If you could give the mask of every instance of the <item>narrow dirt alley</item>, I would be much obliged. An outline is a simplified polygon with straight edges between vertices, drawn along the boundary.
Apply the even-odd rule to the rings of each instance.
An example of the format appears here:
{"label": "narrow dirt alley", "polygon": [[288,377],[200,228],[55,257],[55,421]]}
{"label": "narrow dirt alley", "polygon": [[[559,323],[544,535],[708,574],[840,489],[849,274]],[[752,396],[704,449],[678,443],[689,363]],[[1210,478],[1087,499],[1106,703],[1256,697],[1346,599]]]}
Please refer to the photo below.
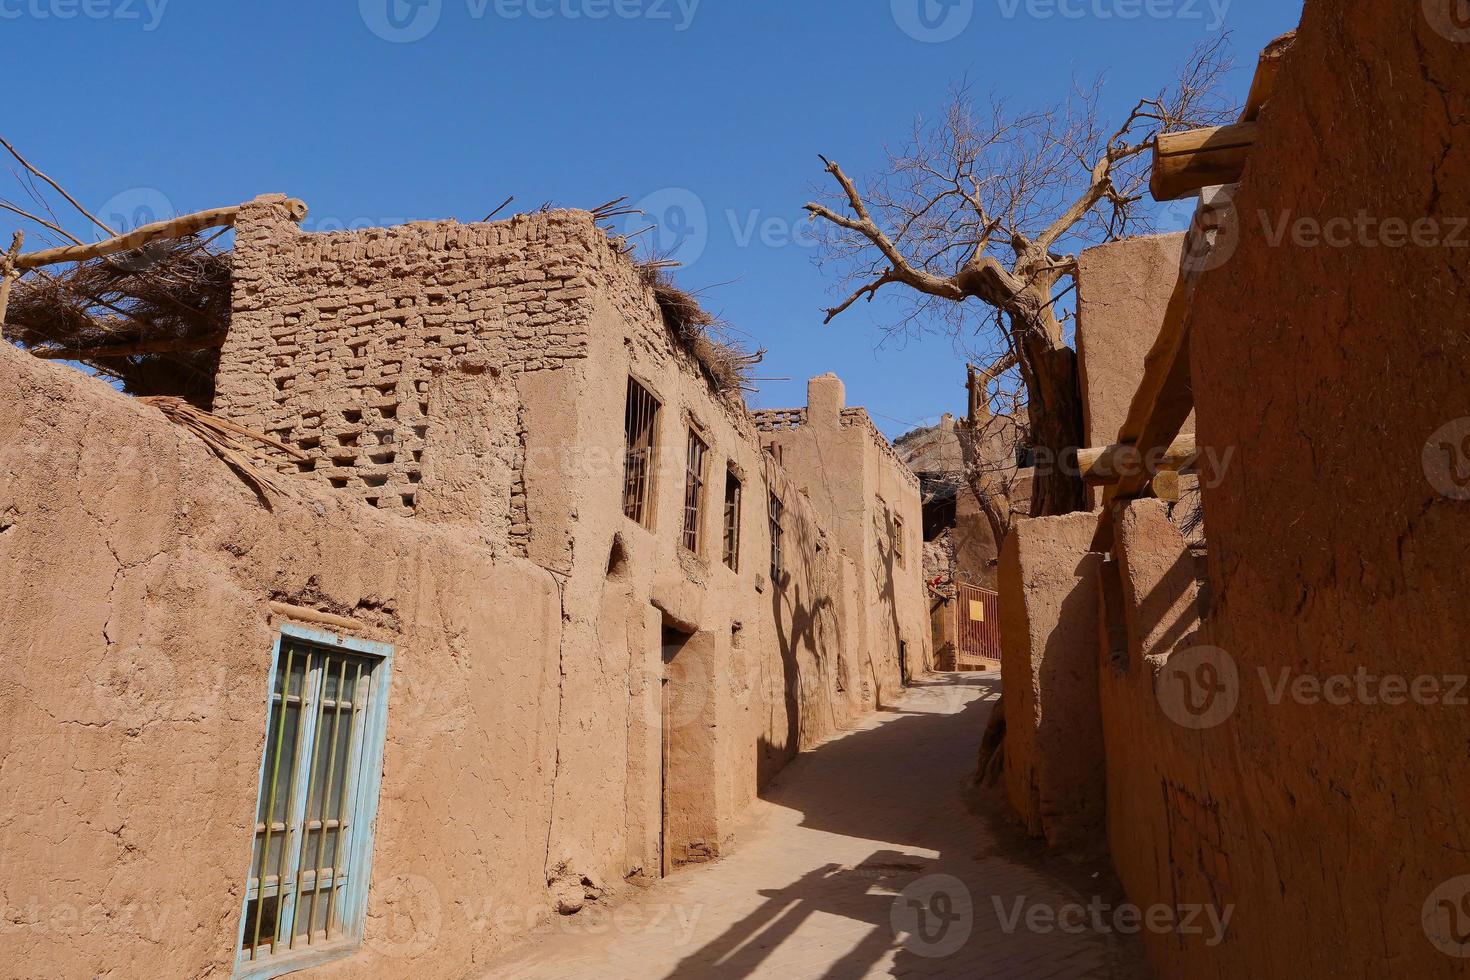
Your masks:
{"label": "narrow dirt alley", "polygon": [[477,975],[485,980],[587,978],[694,980],[766,977],[788,980],[905,976],[985,978],[1131,978],[1147,976],[1137,938],[1080,922],[1111,921],[1082,915],[1078,907],[1118,904],[1118,887],[1105,867],[1076,866],[1051,856],[994,817],[1000,803],[980,800],[970,785],[980,738],[1000,688],[996,674],[946,674],[923,681],[886,709],[795,761],[775,780],[742,828],[734,853],[719,862],[678,872],[652,887],[624,894],[615,903],[551,922],[530,940]]}

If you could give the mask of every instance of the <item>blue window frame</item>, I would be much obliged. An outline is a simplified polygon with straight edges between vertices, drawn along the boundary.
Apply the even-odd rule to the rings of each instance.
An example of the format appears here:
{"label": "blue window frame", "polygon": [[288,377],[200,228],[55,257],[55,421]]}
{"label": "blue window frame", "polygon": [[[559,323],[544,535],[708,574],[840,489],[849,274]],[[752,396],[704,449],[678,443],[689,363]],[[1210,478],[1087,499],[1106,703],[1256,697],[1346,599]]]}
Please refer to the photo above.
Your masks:
{"label": "blue window frame", "polygon": [[240,980],[264,980],[352,954],[362,943],[380,784],[393,648],[287,624],[275,643],[269,688],[269,713],[261,766],[252,858],[247,878],[234,976]]}

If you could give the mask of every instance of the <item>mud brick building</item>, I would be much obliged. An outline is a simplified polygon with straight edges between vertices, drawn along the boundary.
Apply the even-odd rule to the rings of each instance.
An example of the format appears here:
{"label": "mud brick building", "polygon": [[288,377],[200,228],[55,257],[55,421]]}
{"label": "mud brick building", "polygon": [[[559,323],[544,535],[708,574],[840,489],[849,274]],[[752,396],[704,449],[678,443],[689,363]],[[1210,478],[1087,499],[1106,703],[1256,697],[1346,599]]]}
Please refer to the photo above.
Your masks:
{"label": "mud brick building", "polygon": [[[266,977],[313,966],[323,976],[460,976],[538,917],[725,852],[744,807],[785,763],[900,688],[905,667],[930,662],[916,484],[860,410],[842,410],[840,382],[818,379],[827,414],[804,437],[829,439],[862,476],[830,495],[802,445],[778,456],[757,421],[670,325],[645,277],[585,212],[549,212],[490,224],[424,223],[358,232],[303,234],[283,197],[245,205],[235,223],[233,313],[216,380],[214,414],[294,446],[302,458],[280,463],[283,492],[261,498],[185,430],[96,380],[0,347],[0,565],[8,613],[0,630],[4,739],[1,906],[19,923],[76,908],[75,929],[26,928],[0,946],[0,973],[43,962],[53,975]],[[130,906],[162,909],[162,925],[118,914]]]}

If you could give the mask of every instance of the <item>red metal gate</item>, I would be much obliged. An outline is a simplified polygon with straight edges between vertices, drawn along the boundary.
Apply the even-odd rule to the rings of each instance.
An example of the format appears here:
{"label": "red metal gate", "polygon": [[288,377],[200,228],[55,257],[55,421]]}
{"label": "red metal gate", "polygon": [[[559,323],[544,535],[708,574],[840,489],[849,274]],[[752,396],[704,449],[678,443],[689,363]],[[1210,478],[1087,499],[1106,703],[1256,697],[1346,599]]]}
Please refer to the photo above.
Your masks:
{"label": "red metal gate", "polygon": [[957,594],[955,605],[956,670],[995,670],[1000,668],[1001,654],[999,603],[998,593],[971,585],[956,583]]}

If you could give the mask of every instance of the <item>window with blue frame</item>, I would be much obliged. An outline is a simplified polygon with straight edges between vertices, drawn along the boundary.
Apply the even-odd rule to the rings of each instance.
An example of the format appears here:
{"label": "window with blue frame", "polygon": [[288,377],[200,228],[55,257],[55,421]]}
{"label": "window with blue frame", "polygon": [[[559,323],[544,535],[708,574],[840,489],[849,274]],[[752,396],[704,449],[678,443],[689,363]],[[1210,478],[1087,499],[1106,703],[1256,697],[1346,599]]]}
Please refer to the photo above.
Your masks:
{"label": "window with blue frame", "polygon": [[259,788],[253,855],[246,888],[236,977],[259,980],[348,954],[361,944],[381,772],[392,648],[287,626],[279,637],[272,672],[270,706]]}

